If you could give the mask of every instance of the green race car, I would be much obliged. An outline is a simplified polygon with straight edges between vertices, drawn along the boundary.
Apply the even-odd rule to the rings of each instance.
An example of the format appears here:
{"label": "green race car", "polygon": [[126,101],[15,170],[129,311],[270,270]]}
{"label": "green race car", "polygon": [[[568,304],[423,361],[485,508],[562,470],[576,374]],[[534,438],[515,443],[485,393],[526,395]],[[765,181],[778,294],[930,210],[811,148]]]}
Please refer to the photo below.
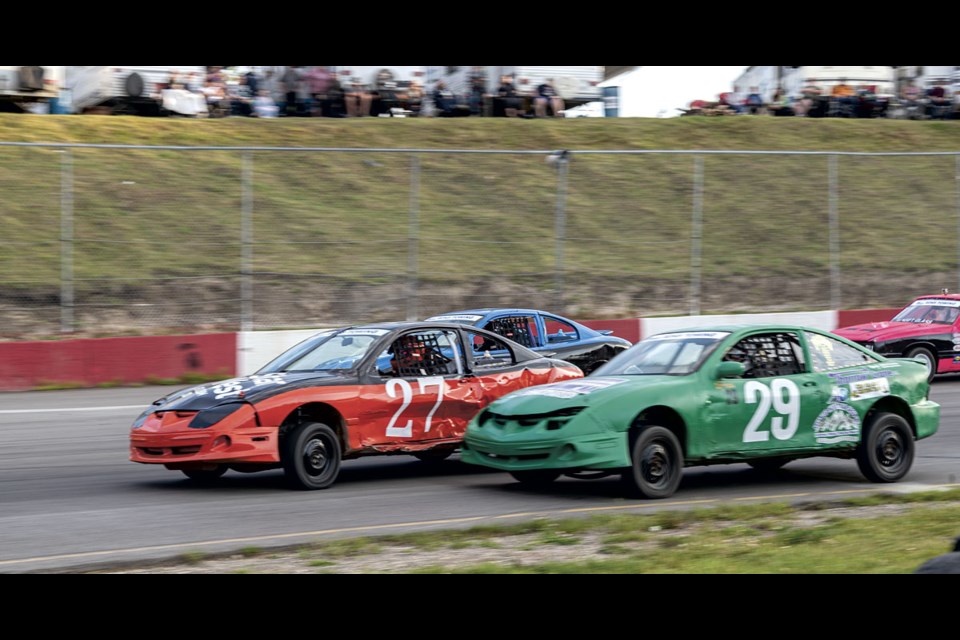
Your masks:
{"label": "green race car", "polygon": [[630,492],[648,498],[666,498],[677,490],[684,466],[744,462],[762,471],[774,471],[792,459],[815,456],[855,458],[862,473],[873,482],[894,482],[906,476],[912,464],[916,440],[933,435],[939,426],[939,404],[930,401],[926,367],[916,360],[885,358],[845,339],[814,328],[773,325],[738,325],[668,332],[646,338],[619,355],[586,378],[533,387],[510,393],[489,405],[469,422],[462,451],[462,461],[508,471],[518,482],[543,485],[564,474],[589,478],[619,473]]}

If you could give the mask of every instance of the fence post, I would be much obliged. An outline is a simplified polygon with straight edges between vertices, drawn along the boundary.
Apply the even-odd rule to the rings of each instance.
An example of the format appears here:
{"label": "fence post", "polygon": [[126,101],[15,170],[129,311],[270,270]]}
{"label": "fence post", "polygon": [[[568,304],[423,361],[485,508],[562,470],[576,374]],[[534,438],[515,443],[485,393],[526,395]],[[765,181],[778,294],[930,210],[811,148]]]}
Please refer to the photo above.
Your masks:
{"label": "fence post", "polygon": [[70,334],[74,329],[74,285],[73,262],[74,239],[73,206],[73,161],[71,149],[63,149],[61,159],[61,285],[61,332]]}
{"label": "fence post", "polygon": [[829,221],[829,253],[831,289],[830,300],[830,310],[837,310],[841,309],[841,279],[840,256],[840,239],[838,197],[838,155],[830,155],[828,161],[828,189],[829,207],[828,211]]}
{"label": "fence post", "polygon": [[241,185],[241,308],[240,327],[241,331],[252,331],[254,327],[253,318],[253,223],[252,217],[253,207],[252,178],[253,162],[251,152],[247,151],[242,154]]}
{"label": "fence post", "polygon": [[415,321],[418,316],[418,261],[419,239],[419,200],[420,178],[420,160],[419,155],[413,154],[411,158],[410,193],[408,231],[408,272],[407,321]]}
{"label": "fence post", "polygon": [[566,197],[570,156],[568,150],[555,153],[558,175],[555,226],[556,245],[555,250],[555,287],[556,307],[558,313],[565,313],[564,297],[564,256],[566,213]]}
{"label": "fence post", "polygon": [[701,287],[702,253],[703,196],[704,170],[703,155],[694,155],[694,181],[693,204],[691,231],[691,286],[689,314],[695,316],[701,314]]}

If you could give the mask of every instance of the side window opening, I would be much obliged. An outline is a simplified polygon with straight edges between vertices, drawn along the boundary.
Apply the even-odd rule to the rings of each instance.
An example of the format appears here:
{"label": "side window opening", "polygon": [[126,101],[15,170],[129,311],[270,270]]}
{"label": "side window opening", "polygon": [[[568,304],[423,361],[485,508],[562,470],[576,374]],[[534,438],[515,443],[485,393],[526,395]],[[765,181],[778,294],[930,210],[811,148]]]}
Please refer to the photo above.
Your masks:
{"label": "side window opening", "polygon": [[442,376],[462,373],[463,355],[455,333],[444,331],[429,331],[405,334],[396,339],[378,358],[377,363],[378,372],[383,376],[398,377]]}
{"label": "side window opening", "polygon": [[547,343],[551,345],[577,341],[579,338],[579,334],[576,328],[569,323],[554,317],[543,316],[545,324]]}
{"label": "side window opening", "polygon": [[867,354],[838,340],[817,333],[805,332],[810,352],[812,368],[816,372],[823,372],[841,368],[861,365],[878,361]]}
{"label": "side window opening", "polygon": [[507,316],[493,319],[481,328],[503,336],[526,347],[531,348],[539,346],[537,338],[537,326],[534,318],[530,316]]}
{"label": "side window opening", "polygon": [[798,337],[791,333],[771,333],[750,336],[738,342],[724,355],[723,360],[728,360],[742,362],[746,369],[743,378],[757,378],[801,374],[805,369]]}
{"label": "side window opening", "polygon": [[468,341],[472,346],[474,366],[478,370],[487,368],[508,366],[516,363],[514,355],[504,342],[491,336],[467,331]]}

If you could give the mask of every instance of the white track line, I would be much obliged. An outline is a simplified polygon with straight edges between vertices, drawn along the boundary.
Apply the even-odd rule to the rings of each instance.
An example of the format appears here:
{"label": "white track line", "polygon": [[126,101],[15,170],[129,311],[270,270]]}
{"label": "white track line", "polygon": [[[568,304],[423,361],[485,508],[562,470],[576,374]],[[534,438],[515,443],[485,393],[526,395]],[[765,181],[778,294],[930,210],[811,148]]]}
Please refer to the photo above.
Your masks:
{"label": "white track line", "polygon": [[26,414],[37,413],[60,412],[95,411],[128,410],[135,409],[142,409],[150,404],[144,403],[145,404],[116,406],[87,407],[71,408],[43,409],[27,409],[5,410],[0,410],[0,414]]}

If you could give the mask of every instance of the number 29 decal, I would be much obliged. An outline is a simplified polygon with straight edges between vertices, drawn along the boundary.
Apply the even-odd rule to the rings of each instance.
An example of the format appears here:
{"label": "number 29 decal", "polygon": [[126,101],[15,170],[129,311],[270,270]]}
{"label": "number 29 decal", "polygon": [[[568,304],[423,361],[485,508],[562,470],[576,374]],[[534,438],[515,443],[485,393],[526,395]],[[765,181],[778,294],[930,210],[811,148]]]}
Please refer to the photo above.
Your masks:
{"label": "number 29 decal", "polygon": [[[401,415],[412,402],[413,390],[409,382],[400,378],[393,378],[386,383],[386,393],[391,398],[398,398],[397,390],[399,386],[402,397],[402,405],[393,416],[386,428],[386,436],[412,438],[413,419],[408,419],[403,427],[395,426]],[[429,433],[433,416],[442,402],[445,386],[443,377],[437,376],[417,379],[420,394],[426,393],[426,387],[437,386],[437,400],[428,414],[425,423],[425,433]]]}
{"label": "number 29 decal", "polygon": [[[771,433],[778,440],[789,440],[798,430],[800,411],[800,394],[797,386],[791,379],[777,378],[771,382],[769,387],[764,383],[754,380],[748,380],[744,386],[744,400],[746,404],[759,404],[743,433],[743,442],[767,442]],[[760,426],[764,423],[772,405],[777,415],[771,419],[770,431],[760,430]],[[784,417],[786,417],[786,426],[784,426]]]}

